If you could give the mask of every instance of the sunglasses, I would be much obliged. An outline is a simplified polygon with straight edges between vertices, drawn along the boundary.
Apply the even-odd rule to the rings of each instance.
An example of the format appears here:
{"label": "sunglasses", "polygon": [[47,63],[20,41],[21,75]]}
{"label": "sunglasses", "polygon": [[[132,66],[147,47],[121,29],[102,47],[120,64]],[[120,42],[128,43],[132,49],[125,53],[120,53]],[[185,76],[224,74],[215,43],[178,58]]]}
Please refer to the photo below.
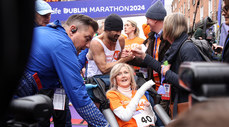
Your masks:
{"label": "sunglasses", "polygon": [[224,13],[228,12],[229,8],[229,6],[227,6],[225,5],[222,9],[222,10]]}

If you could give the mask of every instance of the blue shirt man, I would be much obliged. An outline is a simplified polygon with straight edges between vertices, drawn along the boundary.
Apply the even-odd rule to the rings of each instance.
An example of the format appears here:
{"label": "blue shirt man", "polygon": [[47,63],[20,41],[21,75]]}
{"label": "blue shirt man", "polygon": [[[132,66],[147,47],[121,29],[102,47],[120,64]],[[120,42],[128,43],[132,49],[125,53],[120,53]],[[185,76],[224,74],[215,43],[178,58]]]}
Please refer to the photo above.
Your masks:
{"label": "blue shirt man", "polygon": [[81,76],[80,71],[85,65],[87,49],[92,38],[95,32],[98,28],[98,24],[94,20],[87,16],[79,14],[79,15],[71,15],[62,27],[61,23],[57,20],[52,23],[47,25],[47,27],[36,27],[34,30],[33,42],[27,66],[25,70],[31,74],[37,73],[40,79],[42,85],[42,89],[54,89],[60,87],[59,81],[60,81],[67,95],[71,101],[73,105],[82,118],[86,120],[90,125],[95,126],[106,126],[107,122],[102,114],[95,105],[89,97],[86,90],[83,79]]}

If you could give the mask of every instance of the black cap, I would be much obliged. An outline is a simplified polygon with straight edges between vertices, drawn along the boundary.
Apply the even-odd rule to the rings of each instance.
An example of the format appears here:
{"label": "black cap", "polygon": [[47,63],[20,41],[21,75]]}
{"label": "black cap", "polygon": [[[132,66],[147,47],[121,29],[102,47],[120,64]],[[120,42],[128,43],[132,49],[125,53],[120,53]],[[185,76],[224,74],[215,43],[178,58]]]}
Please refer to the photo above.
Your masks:
{"label": "black cap", "polygon": [[104,30],[113,31],[119,31],[123,30],[123,22],[120,16],[116,14],[110,14],[105,20],[105,25]]}

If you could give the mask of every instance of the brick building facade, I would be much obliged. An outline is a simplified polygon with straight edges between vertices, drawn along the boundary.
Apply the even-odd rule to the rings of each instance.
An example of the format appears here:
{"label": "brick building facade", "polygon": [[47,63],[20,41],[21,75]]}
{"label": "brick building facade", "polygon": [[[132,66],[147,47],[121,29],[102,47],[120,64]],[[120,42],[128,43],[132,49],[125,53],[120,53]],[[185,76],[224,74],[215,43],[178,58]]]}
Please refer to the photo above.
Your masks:
{"label": "brick building facade", "polygon": [[194,16],[196,9],[196,8],[198,1],[200,1],[196,16],[195,23],[202,22],[204,18],[208,16],[209,17],[215,22],[217,22],[214,26],[216,26],[215,29],[217,31],[219,27],[217,24],[218,24],[217,17],[218,15],[218,10],[219,0],[173,0],[171,7],[171,11],[174,12],[179,12],[183,14],[187,17],[188,21],[188,24],[191,29],[193,25],[193,22]]}

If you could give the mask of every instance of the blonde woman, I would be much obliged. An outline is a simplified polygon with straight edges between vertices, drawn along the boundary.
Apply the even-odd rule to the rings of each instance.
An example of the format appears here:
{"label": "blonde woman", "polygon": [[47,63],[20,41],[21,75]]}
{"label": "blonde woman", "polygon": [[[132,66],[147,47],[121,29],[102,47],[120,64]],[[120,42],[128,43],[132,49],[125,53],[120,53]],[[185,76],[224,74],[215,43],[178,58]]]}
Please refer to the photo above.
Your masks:
{"label": "blonde woman", "polygon": [[[127,36],[127,38],[125,38],[125,48],[123,49],[128,50],[129,50],[133,49],[142,45],[144,41],[144,39],[140,38],[139,35],[140,30],[139,29],[137,26],[137,23],[135,21],[131,20],[127,20],[125,24],[124,25],[124,31]],[[134,66],[134,70],[139,70],[140,68],[141,67]]]}
{"label": "blonde woman", "polygon": [[[143,62],[154,69],[156,71],[161,74],[162,73],[164,77],[166,82],[170,83],[172,87],[171,98],[172,103],[175,103],[174,110],[174,115],[176,115],[176,110],[180,111],[179,110],[179,105],[177,109],[175,105],[183,103],[188,101],[188,97],[189,93],[180,87],[178,79],[178,72],[180,64],[185,61],[203,61],[203,59],[200,54],[197,48],[191,41],[187,41],[188,37],[188,33],[187,35],[188,29],[187,20],[183,14],[179,13],[173,13],[165,17],[164,21],[163,32],[163,38],[167,40],[168,40],[171,45],[169,49],[166,51],[164,59],[163,58],[162,63],[157,61],[157,60],[141,51],[142,50],[136,49],[132,50],[133,54],[143,59],[144,60]],[[164,61],[168,61],[169,65],[164,67],[163,63]]]}
{"label": "blonde woman", "polygon": [[114,66],[111,71],[110,76],[110,89],[107,93],[107,97],[110,101],[110,107],[113,112],[114,112],[115,116],[120,127],[125,126],[138,127],[146,126],[155,125],[156,117],[149,102],[144,94],[146,90],[153,86],[155,83],[151,80],[142,85],[140,89],[136,90],[137,86],[134,77],[134,71],[130,65],[123,63],[119,63]]}
{"label": "blonde woman", "polygon": [[145,39],[140,38],[139,35],[139,28],[137,27],[137,23],[135,21],[131,20],[127,20],[125,24],[124,25],[124,31],[127,36],[127,38],[125,40],[125,49],[129,50],[135,48],[135,47],[140,45],[143,44],[144,40]]}

